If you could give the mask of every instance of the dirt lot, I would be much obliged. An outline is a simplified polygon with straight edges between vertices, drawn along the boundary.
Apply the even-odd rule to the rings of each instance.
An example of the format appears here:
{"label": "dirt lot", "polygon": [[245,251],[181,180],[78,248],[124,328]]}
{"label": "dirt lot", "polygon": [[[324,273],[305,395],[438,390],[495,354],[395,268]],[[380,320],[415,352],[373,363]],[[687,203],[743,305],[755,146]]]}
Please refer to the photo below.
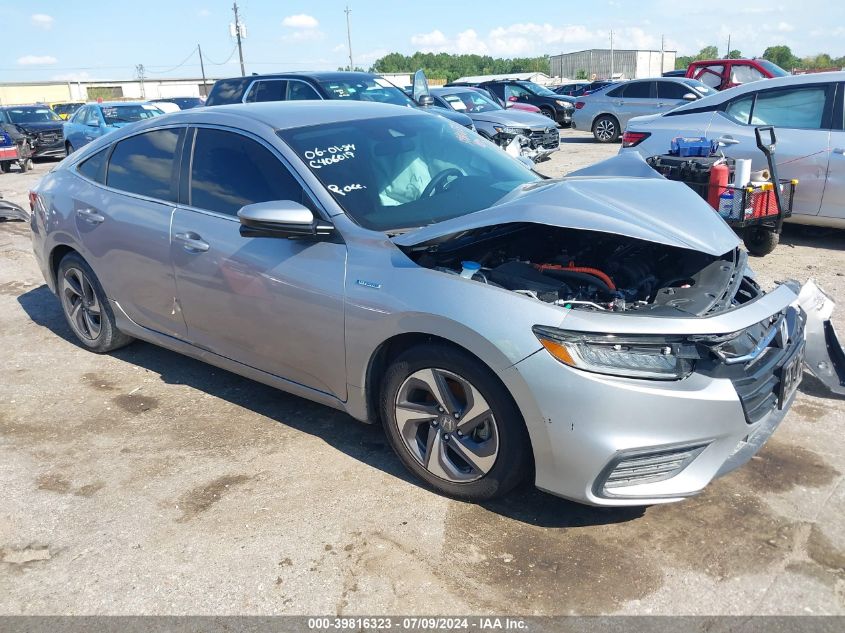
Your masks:
{"label": "dirt lot", "polygon": [[[379,428],[362,425],[344,415],[141,342],[108,356],[96,356],[77,347],[32,257],[25,223],[0,224],[0,581],[0,613],[103,614],[196,613],[391,614],[521,613],[845,614],[845,433],[845,402],[823,397],[812,380],[805,380],[793,411],[764,450],[751,463],[684,503],[637,510],[595,510],[525,488],[507,500],[479,507],[444,499],[415,484],[392,455]],[[752,261],[765,285],[777,279],[814,277],[842,304],[837,325],[845,330],[845,233],[820,234],[789,229],[774,255]],[[585,136],[564,131],[565,148],[541,169],[559,175],[614,153],[618,147],[592,144]],[[41,164],[33,175],[0,175],[0,191],[23,204],[28,186],[51,165]]]}

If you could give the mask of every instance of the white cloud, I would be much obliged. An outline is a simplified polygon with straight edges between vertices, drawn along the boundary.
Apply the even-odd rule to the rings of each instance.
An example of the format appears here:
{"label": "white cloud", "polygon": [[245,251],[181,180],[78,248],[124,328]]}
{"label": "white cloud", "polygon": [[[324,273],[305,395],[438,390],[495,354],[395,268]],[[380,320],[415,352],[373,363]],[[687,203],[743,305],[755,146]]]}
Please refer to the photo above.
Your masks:
{"label": "white cloud", "polygon": [[310,15],[304,14],[297,14],[283,18],[282,25],[286,27],[298,29],[315,29],[320,25],[317,19]]}
{"label": "white cloud", "polygon": [[32,55],[26,55],[18,58],[17,63],[20,65],[49,65],[57,63],[57,59],[55,57],[47,55],[42,56]]}
{"label": "white cloud", "polygon": [[282,37],[284,41],[302,42],[311,41],[319,41],[325,38],[325,35],[322,31],[313,29],[303,29],[301,30],[294,31]]}
{"label": "white cloud", "polygon": [[473,29],[468,29],[457,34],[455,38],[449,38],[439,30],[435,30],[428,33],[418,34],[411,37],[411,43],[423,52],[447,52],[459,54],[486,54],[489,48],[479,37],[477,32]]}
{"label": "white cloud", "polygon": [[782,21],[777,24],[777,31],[782,32],[791,32],[795,30],[795,27],[791,24]]}
{"label": "white cloud", "polygon": [[197,15],[200,17],[208,17],[212,14],[211,13],[208,9],[204,8],[200,10],[199,10]]}
{"label": "white cloud", "polygon": [[55,21],[53,17],[48,14],[33,14],[31,17],[31,21],[34,26],[47,30],[51,29]]}
{"label": "white cloud", "polygon": [[338,53],[347,51],[347,44],[339,44],[334,47],[333,46],[332,52]]}

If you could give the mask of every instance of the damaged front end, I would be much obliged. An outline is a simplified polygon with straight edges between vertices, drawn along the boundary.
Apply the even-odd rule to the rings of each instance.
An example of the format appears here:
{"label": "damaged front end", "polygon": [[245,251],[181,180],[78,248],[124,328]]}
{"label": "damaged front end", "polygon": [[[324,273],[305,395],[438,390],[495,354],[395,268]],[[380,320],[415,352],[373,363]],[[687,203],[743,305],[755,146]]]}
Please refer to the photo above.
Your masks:
{"label": "damaged front end", "polygon": [[559,137],[556,129],[550,128],[549,132],[541,131],[535,134],[528,131],[528,136],[521,131],[514,134],[510,133],[507,128],[502,128],[495,140],[507,153],[515,158],[526,158],[537,164],[548,159],[550,155],[559,150]]}

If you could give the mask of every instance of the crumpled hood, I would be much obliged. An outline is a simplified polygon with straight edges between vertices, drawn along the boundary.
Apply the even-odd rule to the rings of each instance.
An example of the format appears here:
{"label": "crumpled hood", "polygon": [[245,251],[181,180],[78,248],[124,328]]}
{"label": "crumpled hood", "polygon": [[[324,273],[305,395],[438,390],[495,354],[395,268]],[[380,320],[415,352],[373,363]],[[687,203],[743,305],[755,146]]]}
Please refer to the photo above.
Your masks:
{"label": "crumpled hood", "polygon": [[61,131],[64,121],[44,121],[42,122],[29,122],[13,124],[22,131],[30,133],[36,133],[48,131]]}
{"label": "crumpled hood", "polygon": [[515,111],[510,109],[473,113],[468,116],[477,121],[484,121],[496,124],[513,127],[525,127],[538,128],[555,127],[554,122],[541,114],[522,111]]}
{"label": "crumpled hood", "polygon": [[739,238],[708,204],[684,184],[667,180],[650,168],[638,154],[623,154],[575,173],[563,179],[530,183],[509,194],[492,207],[460,217],[426,226],[394,237],[393,242],[400,246],[414,246],[468,230],[512,223],[533,223],[559,227],[603,232],[706,253],[717,257],[739,246]]}

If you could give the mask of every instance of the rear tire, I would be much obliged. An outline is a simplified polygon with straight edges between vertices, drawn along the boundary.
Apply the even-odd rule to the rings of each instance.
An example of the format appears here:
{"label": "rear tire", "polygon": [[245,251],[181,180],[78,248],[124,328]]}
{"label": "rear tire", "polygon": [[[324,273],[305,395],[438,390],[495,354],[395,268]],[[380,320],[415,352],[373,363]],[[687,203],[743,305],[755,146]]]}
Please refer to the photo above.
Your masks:
{"label": "rear tire", "polygon": [[605,143],[615,142],[619,139],[620,133],[620,127],[618,122],[615,117],[608,115],[600,115],[594,122],[592,130],[593,135],[598,142]]}
{"label": "rear tire", "polygon": [[66,155],[69,156],[75,151],[71,143],[69,142],[67,143],[66,144]]}
{"label": "rear tire", "polygon": [[96,353],[107,353],[131,343],[134,339],[118,330],[110,304],[94,272],[83,258],[78,253],[69,253],[60,262],[57,274],[57,289],[67,323],[80,343],[87,349]]}
{"label": "rear tire", "polygon": [[744,243],[749,252],[753,255],[762,257],[772,252],[776,247],[779,242],[779,234],[772,230],[761,227],[752,227],[745,230],[743,236]]}
{"label": "rear tire", "polygon": [[381,399],[382,423],[391,446],[407,468],[439,493],[469,502],[480,502],[504,495],[526,479],[531,470],[532,458],[529,438],[521,413],[498,378],[476,358],[461,350],[442,344],[432,343],[414,347],[404,352],[392,362],[382,380]]}

